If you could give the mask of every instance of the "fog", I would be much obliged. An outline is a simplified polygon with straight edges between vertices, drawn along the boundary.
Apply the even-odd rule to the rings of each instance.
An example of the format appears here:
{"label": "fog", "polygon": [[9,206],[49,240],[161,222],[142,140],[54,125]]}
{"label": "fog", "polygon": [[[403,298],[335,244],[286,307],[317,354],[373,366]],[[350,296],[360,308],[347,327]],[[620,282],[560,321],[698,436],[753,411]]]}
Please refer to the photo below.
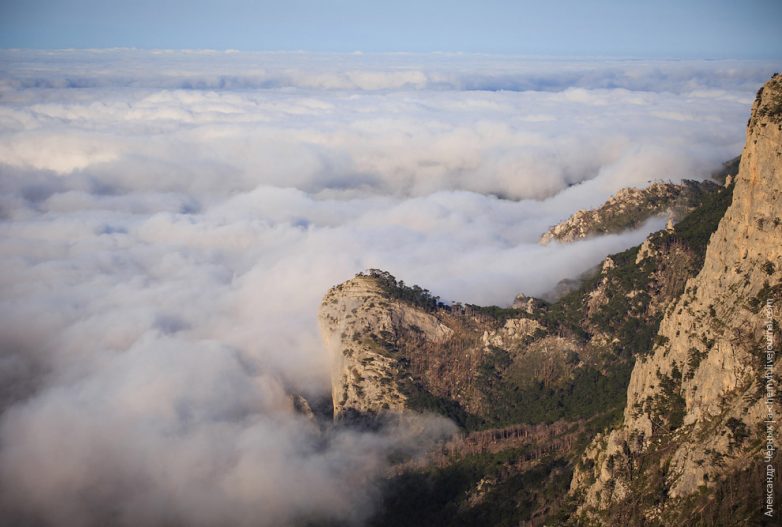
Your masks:
{"label": "fog", "polygon": [[506,305],[519,293],[539,295],[662,227],[654,220],[637,231],[566,245],[537,245],[540,234],[578,209],[597,206],[619,188],[660,180],[702,179],[740,151],[753,94],[774,69],[774,64],[724,61],[565,61],[467,55],[329,55],[114,50],[43,52],[0,50],[0,404],[0,514],[5,519],[52,525],[291,525],[322,518],[359,526],[377,499],[375,483],[393,449],[416,451],[455,428],[435,416],[402,420],[373,433],[331,428],[294,412],[290,393],[316,399],[329,393],[328,360],[314,318],[326,289],[369,267],[382,268],[447,300]]}

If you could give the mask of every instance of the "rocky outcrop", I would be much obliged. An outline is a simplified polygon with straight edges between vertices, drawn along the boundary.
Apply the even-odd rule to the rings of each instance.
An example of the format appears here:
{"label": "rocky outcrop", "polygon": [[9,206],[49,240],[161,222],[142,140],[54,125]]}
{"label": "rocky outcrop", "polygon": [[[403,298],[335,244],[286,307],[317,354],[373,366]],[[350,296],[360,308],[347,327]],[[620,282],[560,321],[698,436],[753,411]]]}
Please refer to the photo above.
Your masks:
{"label": "rocky outcrop", "polygon": [[324,342],[333,359],[332,382],[332,394],[335,418],[358,414],[375,414],[385,411],[401,411],[406,408],[408,397],[403,388],[407,364],[398,353],[397,340],[402,332],[414,328],[421,338],[436,345],[445,343],[454,333],[434,316],[410,304],[390,296],[378,276],[371,274],[360,274],[354,278],[329,290],[322,302],[319,317]]}
{"label": "rocky outcrop", "polygon": [[485,331],[482,336],[481,340],[485,348],[494,347],[508,349],[520,346],[524,341],[535,337],[538,332],[545,332],[545,328],[537,321],[533,319],[523,318],[507,319],[505,323],[500,329],[489,331]]}
{"label": "rocky outcrop", "polygon": [[566,220],[551,228],[541,236],[540,243],[545,245],[553,241],[568,243],[596,235],[617,233],[640,226],[647,220],[655,216],[666,215],[675,223],[700,204],[706,195],[715,191],[719,185],[710,181],[692,181],[686,180],[679,184],[656,182],[643,189],[633,188],[624,188],[618,192],[599,208],[590,210],[579,210]]}
{"label": "rocky outcrop", "polygon": [[321,303],[319,318],[324,341],[333,358],[332,391],[335,418],[340,419],[416,410],[443,413],[468,428],[485,424],[500,425],[514,421],[515,402],[502,395],[527,387],[528,381],[539,375],[545,376],[547,386],[560,386],[573,376],[572,365],[578,365],[584,342],[546,321],[546,304],[538,299],[519,298],[516,308],[500,309],[458,304],[451,306],[440,304],[423,289],[406,286],[384,271],[371,270],[331,289]]}
{"label": "rocky outcrop", "polygon": [[[779,308],[782,304],[782,176],[782,77],[776,76],[760,91],[753,107],[738,175],[735,179],[732,203],[709,241],[701,271],[686,283],[684,294],[666,308],[652,352],[638,358],[630,378],[623,425],[592,441],[572,479],[572,492],[580,501],[580,515],[609,526],[619,521],[668,525],[692,522],[697,508],[683,507],[702,489],[713,489],[751,464],[760,462],[766,431],[764,420],[770,407],[776,408],[777,396],[766,400],[766,381],[782,375],[782,363],[766,353],[767,323],[778,329]],[[747,495],[733,493],[732,499],[749,501]],[[651,253],[648,249],[638,255],[640,263]],[[778,420],[772,434],[781,438]]]}
{"label": "rocky outcrop", "polygon": [[[418,286],[408,287],[383,271],[371,270],[329,290],[321,305],[320,322],[325,343],[333,358],[333,410],[336,418],[412,410],[441,412],[464,426],[503,425],[557,418],[581,418],[595,411],[614,411],[623,400],[633,356],[650,351],[664,308],[683,291],[686,280],[695,275],[704,257],[705,242],[729,203],[731,187],[714,192],[711,200],[671,229],[650,235],[641,251],[635,248],[606,258],[602,265],[580,278],[551,303],[519,294],[510,309],[456,304],[447,307]],[[598,396],[587,397],[600,384]]]}

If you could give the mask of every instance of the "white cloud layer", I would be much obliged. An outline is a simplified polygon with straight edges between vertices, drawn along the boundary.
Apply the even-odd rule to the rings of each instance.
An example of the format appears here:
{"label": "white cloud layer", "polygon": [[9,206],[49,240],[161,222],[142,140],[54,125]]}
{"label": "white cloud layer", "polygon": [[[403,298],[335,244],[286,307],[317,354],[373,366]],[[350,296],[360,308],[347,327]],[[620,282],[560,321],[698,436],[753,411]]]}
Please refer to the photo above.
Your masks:
{"label": "white cloud layer", "polygon": [[188,525],[284,525],[319,516],[359,523],[372,507],[371,479],[383,469],[384,454],[423,427],[432,438],[448,429],[434,419],[375,433],[324,431],[292,412],[289,391],[318,396],[328,391],[328,359],[320,344],[314,317],[324,290],[367,267],[382,267],[447,299],[507,305],[516,293],[542,294],[560,280],[596,264],[605,255],[639,242],[657,223],[635,232],[566,246],[537,246],[539,234],[577,209],[594,206],[621,187],[658,179],[702,178],[741,149],[744,123],[755,91],[774,68],[771,64],[728,62],[576,62],[451,55],[333,55],[112,51],[48,52],[0,51],[0,354],[0,512],[9,518],[38,518],[47,523],[145,525],[181,522]]}

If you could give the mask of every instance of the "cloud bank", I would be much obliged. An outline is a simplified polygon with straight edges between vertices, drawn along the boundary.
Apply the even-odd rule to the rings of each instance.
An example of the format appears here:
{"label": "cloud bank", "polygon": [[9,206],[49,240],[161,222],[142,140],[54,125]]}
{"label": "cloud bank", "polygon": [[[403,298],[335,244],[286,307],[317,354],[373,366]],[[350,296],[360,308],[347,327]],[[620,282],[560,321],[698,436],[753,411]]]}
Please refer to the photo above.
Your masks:
{"label": "cloud bank", "polygon": [[321,518],[357,525],[372,511],[374,481],[392,448],[411,448],[453,430],[436,418],[400,423],[375,433],[327,428],[294,412],[291,392],[316,400],[328,391],[329,360],[320,343],[314,316],[325,289],[368,267],[380,267],[452,301],[508,304],[518,292],[538,295],[661,227],[654,222],[635,232],[568,245],[537,246],[538,235],[579,208],[596,206],[621,187],[662,179],[701,178],[741,150],[744,125],[755,90],[775,67],[766,63],[710,62],[575,62],[455,55],[327,55],[112,51],[2,52],[0,78],[0,342],[0,513],[4,518],[54,525],[294,525]]}

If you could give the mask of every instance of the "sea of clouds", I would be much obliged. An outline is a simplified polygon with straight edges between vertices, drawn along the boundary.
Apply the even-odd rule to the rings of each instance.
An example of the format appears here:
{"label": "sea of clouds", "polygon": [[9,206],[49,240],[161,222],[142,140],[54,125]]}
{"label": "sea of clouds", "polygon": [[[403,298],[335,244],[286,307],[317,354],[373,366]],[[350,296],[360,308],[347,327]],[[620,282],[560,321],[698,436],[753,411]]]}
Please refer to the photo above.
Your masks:
{"label": "sea of clouds", "polygon": [[292,392],[315,399],[329,392],[329,361],[317,335],[316,312],[324,291],[364,269],[377,266],[448,300],[508,305],[517,293],[538,294],[598,263],[606,255],[640,242],[659,222],[637,231],[568,245],[538,246],[539,234],[580,208],[595,207],[620,188],[660,180],[702,179],[740,151],[753,94],[774,70],[774,64],[732,61],[576,61],[446,54],[408,55],[140,51],[136,50],[50,51],[0,50],[0,443],[0,517],[56,525],[284,525],[320,518],[359,525],[377,498],[374,483],[391,448],[412,450],[454,430],[449,423],[433,418],[399,422],[375,433],[327,428],[293,411]]}

